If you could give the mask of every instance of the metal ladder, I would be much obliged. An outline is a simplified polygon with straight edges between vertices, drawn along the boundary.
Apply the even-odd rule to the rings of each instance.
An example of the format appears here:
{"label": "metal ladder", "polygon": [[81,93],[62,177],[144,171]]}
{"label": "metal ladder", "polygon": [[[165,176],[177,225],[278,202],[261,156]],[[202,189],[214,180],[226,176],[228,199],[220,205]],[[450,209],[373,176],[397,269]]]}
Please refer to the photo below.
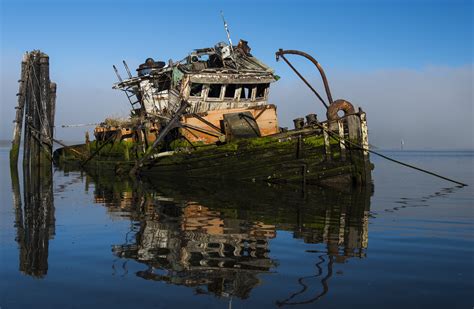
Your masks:
{"label": "metal ladder", "polygon": [[[132,110],[135,114],[137,109],[138,110],[142,111],[143,109],[143,105],[140,99],[137,95],[138,91],[137,87],[133,86],[123,90],[125,93],[129,102],[130,102],[132,109]],[[127,72],[129,79],[133,78],[128,66],[124,59],[123,64]],[[118,71],[115,65],[113,65],[113,68],[119,81],[119,82],[123,82],[123,80]]]}

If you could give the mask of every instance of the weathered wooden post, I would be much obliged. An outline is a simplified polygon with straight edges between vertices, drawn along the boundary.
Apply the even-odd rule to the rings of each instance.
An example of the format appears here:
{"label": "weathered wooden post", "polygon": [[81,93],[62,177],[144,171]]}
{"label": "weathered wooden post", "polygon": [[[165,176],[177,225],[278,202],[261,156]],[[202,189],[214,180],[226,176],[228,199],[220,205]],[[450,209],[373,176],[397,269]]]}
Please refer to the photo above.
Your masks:
{"label": "weathered wooden post", "polygon": [[[36,50],[23,55],[17,109],[12,144],[12,148],[10,152],[12,185],[16,217],[15,222],[17,229],[17,239],[20,249],[20,270],[25,273],[37,277],[42,277],[46,274],[48,267],[48,252],[49,240],[54,233],[54,215],[51,159],[54,122],[56,85],[50,82],[49,71],[49,56]],[[24,213],[21,200],[17,166],[23,121],[24,126],[23,179],[24,184],[23,197]]]}
{"label": "weathered wooden post", "polygon": [[360,108],[358,114],[349,115],[347,118],[349,138],[350,142],[355,144],[359,147],[350,147],[351,160],[355,168],[354,171],[355,180],[357,183],[370,185],[371,181],[371,175],[372,165],[369,160],[369,148],[367,127],[366,118],[366,114]]}
{"label": "weathered wooden post", "polygon": [[367,160],[369,152],[368,153],[369,148],[368,135],[368,130],[366,118],[366,113],[361,110],[360,111],[360,118],[361,138],[361,145],[363,149],[364,160],[365,159]]}
{"label": "weathered wooden post", "polygon": [[15,121],[12,144],[12,148],[10,152],[11,166],[16,166],[18,161],[23,121],[24,123],[24,140],[23,163],[24,168],[36,167],[42,165],[49,165],[52,158],[52,148],[54,128],[54,120],[56,93],[56,84],[50,82],[49,69],[49,57],[45,54],[37,50],[24,54],[22,62],[21,75],[18,98],[18,103]]}
{"label": "weathered wooden post", "polygon": [[360,120],[357,114],[347,115],[347,119],[348,129],[349,139],[351,142],[358,143],[360,134],[359,135],[360,129]]}
{"label": "weathered wooden post", "polygon": [[11,166],[17,166],[18,160],[21,137],[22,127],[23,125],[24,109],[26,97],[26,93],[29,75],[29,54],[25,53],[22,60],[21,67],[21,76],[19,82],[18,102],[18,106],[16,108],[16,116],[14,122],[15,123],[13,133],[12,147],[10,153],[10,162]]}
{"label": "weathered wooden post", "polygon": [[50,120],[50,124],[51,128],[50,130],[50,134],[51,140],[54,136],[55,110],[56,100],[56,96],[57,84],[53,82],[50,82],[50,92],[49,96],[50,100],[50,116],[49,114]]}
{"label": "weathered wooden post", "polygon": [[366,116],[366,112],[365,114],[360,107],[359,109],[360,121],[360,142],[362,150],[362,156],[363,168],[362,175],[364,183],[368,184],[371,183],[372,178],[371,177],[371,171],[373,167],[369,159],[369,153],[368,130]]}
{"label": "weathered wooden post", "polygon": [[52,128],[53,124],[51,124],[51,105],[50,94],[51,84],[49,76],[49,58],[46,54],[39,52],[39,87],[40,100],[38,118],[40,135],[38,139],[40,157],[39,164],[42,165],[50,164],[52,157]]}
{"label": "weathered wooden post", "polygon": [[24,157],[23,162],[24,168],[29,168],[33,166],[38,166],[39,162],[40,148],[40,144],[38,141],[40,137],[39,133],[40,128],[39,117],[41,105],[40,95],[40,91],[38,83],[39,73],[39,51],[34,51],[30,53],[30,61],[28,89],[27,96],[25,114],[25,127],[24,150]]}
{"label": "weathered wooden post", "polygon": [[326,122],[322,124],[323,128],[323,133],[325,149],[326,156],[326,160],[329,161],[331,160],[331,148],[329,138],[328,129],[329,131],[329,126],[327,122]]}
{"label": "weathered wooden post", "polygon": [[89,133],[87,130],[85,133],[85,141],[86,151],[87,155],[90,155],[91,151],[91,149]]}
{"label": "weathered wooden post", "polygon": [[32,76],[31,72],[33,71],[34,57],[32,51],[29,55],[29,60],[28,73],[27,71],[28,77],[28,83],[25,96],[26,94],[24,121],[24,138],[23,144],[24,142],[23,161],[23,168],[29,167],[30,147],[30,142],[32,138],[31,134],[31,130],[29,126],[30,122],[31,122],[31,118],[30,114],[33,112],[29,110],[32,108],[32,104],[30,102],[32,99],[32,82],[29,78]]}
{"label": "weathered wooden post", "polygon": [[340,153],[340,157],[342,161],[345,161],[346,159],[346,152],[345,139],[344,128],[344,124],[342,120],[338,120],[338,125],[339,139]]}

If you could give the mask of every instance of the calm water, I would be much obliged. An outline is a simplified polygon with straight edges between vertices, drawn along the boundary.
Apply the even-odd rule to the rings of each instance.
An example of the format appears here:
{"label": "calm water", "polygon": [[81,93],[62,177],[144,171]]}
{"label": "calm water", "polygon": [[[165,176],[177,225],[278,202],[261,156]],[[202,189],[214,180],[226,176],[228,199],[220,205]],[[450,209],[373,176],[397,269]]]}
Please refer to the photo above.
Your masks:
{"label": "calm water", "polygon": [[373,157],[376,168],[374,172],[374,192],[270,187],[244,184],[132,182],[100,175],[55,169],[51,180],[46,177],[39,182],[27,180],[20,174],[18,181],[11,179],[8,166],[8,149],[3,146],[0,150],[0,224],[0,308],[9,308],[269,308],[273,307],[378,308],[472,308],[474,304],[474,269],[473,152],[392,152],[391,156],[466,182],[470,187],[458,188],[448,183]]}

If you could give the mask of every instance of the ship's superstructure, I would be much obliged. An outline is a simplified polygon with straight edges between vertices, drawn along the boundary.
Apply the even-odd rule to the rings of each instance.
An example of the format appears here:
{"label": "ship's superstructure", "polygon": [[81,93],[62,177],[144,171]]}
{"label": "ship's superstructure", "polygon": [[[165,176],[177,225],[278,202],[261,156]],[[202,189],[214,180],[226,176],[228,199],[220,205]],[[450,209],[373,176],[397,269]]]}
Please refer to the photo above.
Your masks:
{"label": "ship's superstructure", "polygon": [[180,61],[174,62],[170,60],[168,64],[148,58],[137,70],[138,75],[115,84],[114,88],[134,93],[137,97],[139,102],[133,108],[135,114],[169,116],[169,112],[176,110],[179,104],[179,97],[186,99],[191,105],[189,112],[194,113],[199,113],[217,110],[260,106],[268,104],[268,95],[270,83],[274,82],[276,78],[272,69],[260,61],[250,53],[250,48],[246,41],[241,40],[238,45],[232,47],[222,42],[210,48],[196,49]]}
{"label": "ship's superstructure", "polygon": [[[279,132],[275,105],[268,104],[269,86],[278,79],[273,70],[251,54],[247,41],[241,40],[238,45],[234,46],[221,42],[210,48],[196,49],[183,59],[174,63],[171,59],[168,63],[149,58],[137,68],[137,76],[133,77],[125,63],[129,78],[124,80],[118,75],[119,81],[113,87],[125,92],[132,106],[132,118],[139,118],[141,125],[156,133],[178,110],[183,99],[190,104],[181,120],[184,125],[180,133],[189,140],[207,144],[221,141],[226,134],[225,129],[225,122],[232,122],[231,127],[236,121],[226,119],[225,114],[245,113],[257,130],[257,136],[265,136]],[[102,125],[96,128],[96,137],[105,131],[114,131],[115,128],[106,128]],[[154,135],[145,134],[146,139],[154,141]],[[132,121],[125,126],[131,128]]]}

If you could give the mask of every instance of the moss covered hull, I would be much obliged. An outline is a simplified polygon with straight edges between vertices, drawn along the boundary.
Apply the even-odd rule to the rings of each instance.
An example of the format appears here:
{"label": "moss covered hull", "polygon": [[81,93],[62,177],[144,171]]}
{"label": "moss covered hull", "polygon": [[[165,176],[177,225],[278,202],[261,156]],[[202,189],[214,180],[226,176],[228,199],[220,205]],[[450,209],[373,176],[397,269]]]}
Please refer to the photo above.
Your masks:
{"label": "moss covered hull", "polygon": [[330,159],[326,156],[323,137],[310,137],[295,136],[286,138],[268,138],[242,141],[219,147],[212,147],[188,153],[178,153],[171,156],[156,159],[152,161],[142,169],[142,174],[163,178],[179,175],[188,178],[234,179],[248,181],[291,182],[300,182],[315,183],[330,179],[345,183],[352,182],[356,171],[353,166],[352,160],[341,160],[336,145],[331,145],[334,150]]}
{"label": "moss covered hull", "polygon": [[[172,143],[164,147],[142,166],[140,173],[156,179],[197,178],[239,180],[253,182],[296,183],[342,185],[352,184],[363,185],[371,183],[371,171],[373,167],[369,161],[368,154],[361,142],[364,138],[361,134],[359,116],[354,116],[355,129],[351,131],[351,122],[331,124],[324,124],[324,128],[316,126],[265,137],[239,140],[220,145],[190,145],[185,142]],[[137,151],[137,146],[123,141],[108,145],[95,144],[74,146],[76,151],[85,153],[93,159],[87,160],[87,168],[105,170],[119,174],[126,174],[143,152]],[[81,163],[77,155],[70,149],[58,149],[55,155],[58,162]],[[354,141],[349,143],[343,141]]]}

